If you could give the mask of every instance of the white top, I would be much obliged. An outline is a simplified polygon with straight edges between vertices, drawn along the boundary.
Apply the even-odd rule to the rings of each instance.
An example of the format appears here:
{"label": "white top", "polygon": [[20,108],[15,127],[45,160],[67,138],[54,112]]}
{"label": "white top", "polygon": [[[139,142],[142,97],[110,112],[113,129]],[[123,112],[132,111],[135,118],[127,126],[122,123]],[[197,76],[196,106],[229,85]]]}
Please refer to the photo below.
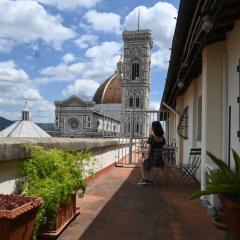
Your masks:
{"label": "white top", "polygon": [[44,137],[51,137],[50,135],[33,122],[31,121],[22,120],[14,123],[0,132],[0,137],[29,137],[33,138]]}

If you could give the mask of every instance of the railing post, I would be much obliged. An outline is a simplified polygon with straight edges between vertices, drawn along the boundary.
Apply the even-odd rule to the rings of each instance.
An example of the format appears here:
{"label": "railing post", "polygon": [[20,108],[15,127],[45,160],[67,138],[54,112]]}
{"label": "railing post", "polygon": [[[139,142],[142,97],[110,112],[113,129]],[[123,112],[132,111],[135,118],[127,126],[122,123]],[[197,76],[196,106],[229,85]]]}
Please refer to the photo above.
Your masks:
{"label": "railing post", "polygon": [[133,113],[131,109],[130,111],[130,129],[129,144],[129,162],[131,165],[132,161],[132,145],[133,131]]}

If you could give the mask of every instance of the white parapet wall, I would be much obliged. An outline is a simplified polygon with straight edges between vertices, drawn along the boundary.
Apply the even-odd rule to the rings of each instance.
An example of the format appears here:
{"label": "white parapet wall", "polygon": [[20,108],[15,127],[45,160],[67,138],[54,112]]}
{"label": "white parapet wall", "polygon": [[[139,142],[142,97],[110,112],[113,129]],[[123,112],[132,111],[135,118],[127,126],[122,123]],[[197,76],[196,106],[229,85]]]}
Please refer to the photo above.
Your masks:
{"label": "white parapet wall", "polygon": [[37,144],[44,147],[49,148],[54,148],[77,151],[80,150],[88,149],[92,152],[96,159],[96,170],[98,171],[109,166],[117,161],[116,156],[116,152],[118,148],[122,148],[124,144],[120,144],[118,139],[101,139],[73,138],[37,138],[0,138],[0,193],[8,194],[12,193],[15,187],[16,178],[17,180],[21,177],[23,166],[24,160],[28,158],[28,154],[25,149],[25,144]]}

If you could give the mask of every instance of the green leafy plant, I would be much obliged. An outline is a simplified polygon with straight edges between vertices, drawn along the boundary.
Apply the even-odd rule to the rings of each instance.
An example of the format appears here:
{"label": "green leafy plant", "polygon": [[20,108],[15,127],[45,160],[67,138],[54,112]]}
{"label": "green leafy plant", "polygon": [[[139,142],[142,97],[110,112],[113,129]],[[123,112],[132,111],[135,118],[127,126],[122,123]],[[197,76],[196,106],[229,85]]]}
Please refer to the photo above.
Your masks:
{"label": "green leafy plant", "polygon": [[235,170],[232,170],[223,160],[219,159],[210,152],[207,152],[207,154],[212,161],[217,165],[219,169],[216,171],[211,171],[208,175],[210,181],[206,188],[206,190],[196,192],[191,195],[190,199],[194,199],[204,195],[215,194],[224,194],[236,199],[239,199],[240,195],[240,157],[238,153],[236,151],[232,150],[233,155],[235,162]]}
{"label": "green leafy plant", "polygon": [[72,152],[55,149],[45,149],[41,146],[31,145],[27,147],[31,157],[24,163],[24,169],[25,183],[23,189],[23,194],[30,196],[38,196],[43,198],[44,202],[37,216],[36,221],[33,239],[36,239],[36,233],[43,229],[48,231],[52,230],[55,224],[57,211],[60,205],[71,200],[71,196],[81,188],[85,192],[87,178],[93,174],[94,172],[95,161],[92,155],[89,151]]}

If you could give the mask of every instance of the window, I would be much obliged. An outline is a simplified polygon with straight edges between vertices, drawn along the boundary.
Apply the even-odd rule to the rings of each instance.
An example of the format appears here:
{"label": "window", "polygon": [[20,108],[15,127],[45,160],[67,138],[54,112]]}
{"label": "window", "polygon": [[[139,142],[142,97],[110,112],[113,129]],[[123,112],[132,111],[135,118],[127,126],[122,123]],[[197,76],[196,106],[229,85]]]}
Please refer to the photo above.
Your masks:
{"label": "window", "polygon": [[97,129],[99,129],[100,123],[99,119],[98,121],[97,119]]}
{"label": "window", "polygon": [[197,110],[197,125],[198,123],[197,128],[197,140],[200,141],[201,141],[202,127],[202,96],[200,96],[198,97]]}
{"label": "window", "polygon": [[188,114],[189,116],[188,111],[188,105],[183,111],[183,113],[181,117],[177,128],[177,132],[179,136],[185,139],[188,139]]}
{"label": "window", "polygon": [[187,140],[188,138],[188,114],[189,116],[188,111],[188,105],[184,110],[185,114],[184,121],[184,135]]}
{"label": "window", "polygon": [[136,100],[136,108],[139,108],[140,104],[140,99],[137,95]]}
{"label": "window", "polygon": [[86,128],[91,128],[91,116],[87,116],[86,119]]}
{"label": "window", "polygon": [[140,70],[139,72],[140,65],[139,67],[139,62],[133,62],[132,65],[132,80],[139,80],[139,74]]}
{"label": "window", "polygon": [[129,102],[129,107],[133,107],[133,97],[130,97]]}
{"label": "window", "polygon": [[139,131],[139,123],[136,123],[135,127],[135,131],[138,135]]}
{"label": "window", "polygon": [[55,118],[55,123],[58,128],[59,122],[58,114]]}

